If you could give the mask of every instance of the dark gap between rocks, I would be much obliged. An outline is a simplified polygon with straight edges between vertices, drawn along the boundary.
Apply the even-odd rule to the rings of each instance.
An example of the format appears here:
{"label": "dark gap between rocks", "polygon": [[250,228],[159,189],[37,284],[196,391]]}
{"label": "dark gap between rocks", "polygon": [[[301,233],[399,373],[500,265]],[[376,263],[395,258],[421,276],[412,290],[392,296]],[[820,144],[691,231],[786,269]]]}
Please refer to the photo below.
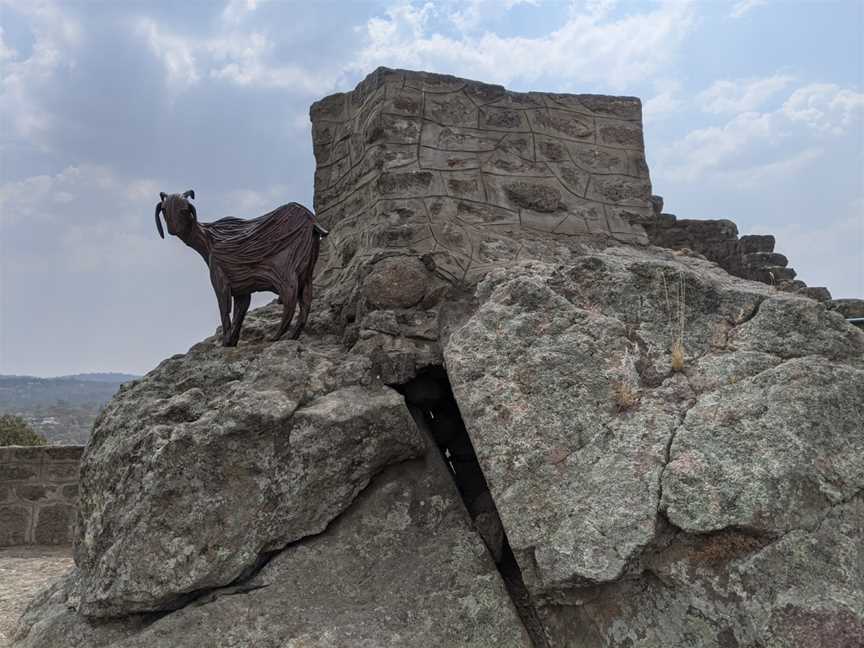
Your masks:
{"label": "dark gap between rocks", "polygon": [[549,648],[539,617],[523,580],[521,571],[513,553],[454,396],[445,370],[439,366],[427,368],[407,383],[391,386],[403,395],[414,419],[434,440],[479,534],[484,541],[501,575],[511,599],[536,648]]}
{"label": "dark gap between rocks", "polygon": [[221,596],[248,592],[267,587],[269,585],[246,585],[275,557],[294,543],[290,543],[283,548],[259,553],[255,562],[244,570],[239,576],[229,583],[208,588],[203,588],[179,595],[176,599],[166,606],[159,618],[186,607],[198,607],[214,601]]}

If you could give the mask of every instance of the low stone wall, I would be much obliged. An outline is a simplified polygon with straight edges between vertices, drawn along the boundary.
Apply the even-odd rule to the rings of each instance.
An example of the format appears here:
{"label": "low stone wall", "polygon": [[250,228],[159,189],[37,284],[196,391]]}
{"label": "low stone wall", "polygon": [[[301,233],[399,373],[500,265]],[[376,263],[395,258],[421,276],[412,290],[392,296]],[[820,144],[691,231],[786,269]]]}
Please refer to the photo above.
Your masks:
{"label": "low stone wall", "polygon": [[795,270],[789,266],[787,257],[774,251],[775,239],[774,235],[747,235],[739,237],[736,224],[729,220],[679,219],[672,214],[662,213],[663,199],[659,196],[652,196],[656,218],[644,221],[644,228],[652,245],[674,249],[688,248],[715,262],[732,275],[772,285],[781,290],[803,294],[821,301],[831,300],[831,295],[826,287],[810,287],[798,278]]}
{"label": "low stone wall", "polygon": [[79,465],[84,446],[6,446],[0,448],[0,546],[9,546],[33,544],[52,545],[68,544],[72,542],[77,506]]}

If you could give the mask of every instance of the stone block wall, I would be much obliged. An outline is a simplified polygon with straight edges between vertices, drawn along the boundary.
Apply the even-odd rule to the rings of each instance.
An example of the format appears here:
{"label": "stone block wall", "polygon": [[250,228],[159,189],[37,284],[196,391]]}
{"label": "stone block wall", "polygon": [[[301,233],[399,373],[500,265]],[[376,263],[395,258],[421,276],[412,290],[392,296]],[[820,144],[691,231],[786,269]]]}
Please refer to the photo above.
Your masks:
{"label": "stone block wall", "polygon": [[[360,258],[390,253],[424,256],[426,265],[445,281],[474,283],[491,268],[541,254],[531,240],[555,238],[563,242],[648,244],[642,224],[653,217],[650,178],[644,154],[641,104],[638,98],[591,95],[510,92],[501,87],[443,75],[379,68],[350,92],[330,96],[312,105],[313,145],[316,159],[315,200],[316,217],[332,231],[319,262],[318,283],[326,287],[353,281]],[[548,255],[548,243],[541,248]]]}
{"label": "stone block wall", "polygon": [[30,544],[58,545],[72,543],[77,507],[79,465],[84,446],[5,446],[0,448],[0,546],[10,546]]}
{"label": "stone block wall", "polygon": [[654,195],[653,200],[657,217],[645,222],[645,229],[651,244],[672,249],[689,249],[716,263],[732,275],[772,285],[781,290],[799,293],[821,301],[831,300],[831,293],[825,287],[808,287],[806,283],[797,278],[797,272],[790,267],[786,256],[774,251],[775,239],[774,235],[746,235],[739,238],[737,225],[730,220],[679,219],[672,214],[662,213],[663,199]]}

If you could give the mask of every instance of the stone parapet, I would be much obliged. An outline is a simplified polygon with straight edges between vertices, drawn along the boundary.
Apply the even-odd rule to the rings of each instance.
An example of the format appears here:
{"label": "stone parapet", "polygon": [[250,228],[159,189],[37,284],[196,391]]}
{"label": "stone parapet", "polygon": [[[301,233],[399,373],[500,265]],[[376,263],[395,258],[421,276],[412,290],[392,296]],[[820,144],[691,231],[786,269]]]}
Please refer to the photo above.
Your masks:
{"label": "stone parapet", "polygon": [[77,508],[78,492],[78,469],[84,446],[0,446],[0,546],[9,546],[33,544],[53,545],[68,544],[72,542]]}
{"label": "stone parapet", "polygon": [[501,87],[444,75],[378,68],[352,91],[326,97],[310,107],[315,158],[315,209],[319,220],[332,232],[322,256],[317,283],[327,287],[351,280],[363,258],[389,254],[429,255],[429,264],[444,282],[473,284],[491,268],[538,256],[531,241],[557,239],[565,246],[577,241],[604,245],[619,243],[643,245],[649,243],[642,225],[654,218],[649,173],[644,154],[641,103],[638,98],[509,91]]}

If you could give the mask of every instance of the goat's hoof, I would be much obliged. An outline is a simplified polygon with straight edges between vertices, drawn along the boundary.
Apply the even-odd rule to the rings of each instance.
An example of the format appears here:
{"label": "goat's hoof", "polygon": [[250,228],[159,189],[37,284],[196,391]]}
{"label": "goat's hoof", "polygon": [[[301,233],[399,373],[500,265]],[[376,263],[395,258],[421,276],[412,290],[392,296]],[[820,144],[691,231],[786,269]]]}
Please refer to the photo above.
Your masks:
{"label": "goat's hoof", "polygon": [[234,347],[236,346],[238,341],[237,340],[227,339],[223,339],[222,346],[225,347]]}

